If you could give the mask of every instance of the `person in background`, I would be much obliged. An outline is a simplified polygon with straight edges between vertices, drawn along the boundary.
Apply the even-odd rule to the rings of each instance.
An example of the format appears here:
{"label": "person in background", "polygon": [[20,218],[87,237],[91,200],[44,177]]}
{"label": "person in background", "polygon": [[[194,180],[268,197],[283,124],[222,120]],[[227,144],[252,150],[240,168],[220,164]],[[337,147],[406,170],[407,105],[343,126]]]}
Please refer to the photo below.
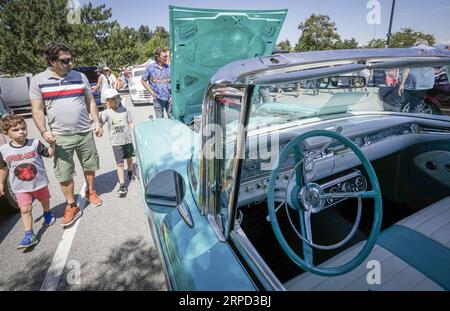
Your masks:
{"label": "person in background", "polygon": [[121,103],[120,94],[114,89],[110,89],[106,91],[105,96],[108,108],[101,113],[100,118],[100,123],[102,127],[104,123],[108,124],[110,140],[117,166],[117,172],[119,183],[119,188],[117,192],[120,197],[124,197],[127,193],[127,189],[125,185],[124,168],[124,161],[127,162],[128,177],[131,182],[133,175],[133,162],[132,158],[134,151],[132,140],[131,131],[134,127],[131,114]]}
{"label": "person in background", "polygon": [[396,86],[398,83],[398,69],[396,68],[392,68],[388,70],[387,69],[385,79],[387,86]]}
{"label": "person in background", "polygon": [[155,62],[148,65],[145,70],[141,82],[144,87],[153,97],[155,99],[154,106],[155,113],[157,118],[164,118],[164,109],[166,112],[169,119],[172,113],[172,106],[171,83],[170,68],[167,62],[168,55],[164,49],[158,48],[155,52]]}
{"label": "person in background", "polygon": [[[398,95],[402,97],[403,93],[405,97],[405,103],[409,103],[409,112],[418,112],[420,105],[423,101],[425,99],[426,91],[434,87],[435,79],[435,70],[431,67],[419,67],[417,68],[405,68],[402,73],[402,76],[399,88]],[[428,46],[428,42],[420,38],[411,49],[430,50],[434,48]]]}
{"label": "person in background", "polygon": [[100,89],[101,95],[101,101],[102,105],[105,105],[105,99],[104,95],[106,90],[111,89],[115,89],[117,81],[114,75],[109,67],[104,67],[101,69],[101,73],[99,77],[96,85],[92,87],[92,92],[94,92]]}
{"label": "person in background", "polygon": [[55,148],[55,141],[47,148],[38,140],[27,138],[28,133],[26,123],[22,116],[10,116],[2,119],[2,130],[4,134],[8,135],[11,140],[9,143],[0,146],[0,196],[5,195],[5,186],[7,171],[9,169],[9,179],[12,191],[15,195],[20,209],[22,223],[24,227],[25,234],[21,242],[18,244],[17,249],[27,248],[36,245],[39,241],[33,231],[32,206],[33,200],[36,199],[42,204],[43,212],[44,224],[48,226],[54,224],[55,218],[50,209],[50,195],[48,187],[48,178],[42,156],[47,157],[53,157]]}

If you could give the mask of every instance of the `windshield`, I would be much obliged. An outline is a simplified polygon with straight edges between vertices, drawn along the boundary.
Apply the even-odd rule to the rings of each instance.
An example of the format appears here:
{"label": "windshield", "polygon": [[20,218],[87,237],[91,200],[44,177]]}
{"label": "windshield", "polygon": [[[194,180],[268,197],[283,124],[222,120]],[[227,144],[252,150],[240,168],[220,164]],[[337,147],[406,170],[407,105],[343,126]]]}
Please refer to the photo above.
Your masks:
{"label": "windshield", "polygon": [[323,118],[339,114],[351,114],[359,112],[390,111],[405,113],[445,114],[450,115],[450,91],[448,79],[448,67],[418,67],[414,68],[388,68],[373,70],[367,69],[313,78],[256,86],[252,101],[253,105],[250,117],[249,130],[270,124],[281,124],[290,121],[314,117]]}

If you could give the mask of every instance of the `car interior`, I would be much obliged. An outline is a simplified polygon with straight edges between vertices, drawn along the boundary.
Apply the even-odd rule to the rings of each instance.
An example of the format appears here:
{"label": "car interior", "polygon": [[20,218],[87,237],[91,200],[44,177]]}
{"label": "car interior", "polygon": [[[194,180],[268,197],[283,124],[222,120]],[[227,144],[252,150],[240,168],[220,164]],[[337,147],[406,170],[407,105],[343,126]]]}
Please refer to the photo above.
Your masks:
{"label": "car interior", "polygon": [[[238,234],[249,242],[261,259],[260,265],[266,265],[269,271],[289,290],[434,290],[449,289],[448,261],[450,242],[450,131],[448,121],[404,115],[387,115],[379,118],[364,112],[359,115],[347,116],[337,115],[317,125],[284,124],[279,133],[280,150],[296,137],[311,130],[326,128],[350,139],[364,154],[374,168],[380,187],[383,206],[381,232],[373,249],[365,261],[354,270],[338,276],[328,277],[306,272],[287,256],[285,251],[276,238],[268,214],[268,191],[272,170],[264,170],[266,160],[245,158],[239,195],[239,208],[238,219],[240,223]],[[331,245],[343,240],[353,228],[355,222],[360,220],[359,225],[351,238],[346,244],[331,250],[313,249],[313,265],[324,267],[334,267],[342,264],[358,254],[370,234],[374,218],[374,199],[362,199],[361,215],[358,217],[358,199],[328,197],[322,211],[311,216],[311,228],[314,244]],[[305,182],[319,184],[325,193],[355,192],[369,190],[373,187],[361,162],[349,148],[337,141],[324,137],[311,137],[300,143],[305,160],[303,169]],[[306,245],[299,237],[299,212],[287,202],[298,159],[292,151],[283,162],[279,163],[274,189],[275,206],[279,208],[276,213],[277,220],[287,244],[301,256]],[[370,260],[380,261],[383,273],[381,284],[369,284],[366,279]],[[260,139],[261,135],[248,135],[247,149],[252,140]]]}

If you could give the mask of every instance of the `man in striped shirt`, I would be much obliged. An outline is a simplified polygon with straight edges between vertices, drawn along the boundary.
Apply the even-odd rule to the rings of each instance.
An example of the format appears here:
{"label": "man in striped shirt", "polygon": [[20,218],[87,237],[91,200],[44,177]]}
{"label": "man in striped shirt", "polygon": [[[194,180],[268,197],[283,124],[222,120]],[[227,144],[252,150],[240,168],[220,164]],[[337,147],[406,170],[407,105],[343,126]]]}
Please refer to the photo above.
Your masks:
{"label": "man in striped shirt", "polygon": [[[99,169],[99,159],[96,148],[93,133],[98,136],[102,135],[97,107],[88,80],[84,74],[71,70],[73,60],[69,46],[59,43],[51,42],[46,46],[45,57],[49,67],[44,71],[34,76],[31,81],[30,90],[30,97],[32,105],[32,115],[35,123],[43,138],[49,143],[56,142],[56,147],[54,159],[54,165],[55,175],[59,182],[62,190],[67,201],[67,205],[61,225],[68,226],[72,224],[81,216],[82,212],[75,202],[73,177],[75,173],[75,166],[72,154],[76,152],[84,172],[87,186],[86,199],[94,206],[98,206],[103,203],[94,190],[95,171]],[[46,128],[44,106],[47,111],[47,118],[49,129]],[[90,121],[89,113],[93,120],[94,124]]]}

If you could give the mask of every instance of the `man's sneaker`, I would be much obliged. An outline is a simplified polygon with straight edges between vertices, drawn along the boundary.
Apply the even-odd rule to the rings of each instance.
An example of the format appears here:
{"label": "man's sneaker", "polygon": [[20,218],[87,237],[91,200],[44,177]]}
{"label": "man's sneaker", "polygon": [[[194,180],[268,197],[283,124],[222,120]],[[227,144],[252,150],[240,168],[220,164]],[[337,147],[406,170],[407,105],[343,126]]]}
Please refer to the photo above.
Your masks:
{"label": "man's sneaker", "polygon": [[73,207],[72,208],[69,204],[65,209],[64,216],[61,222],[61,226],[68,226],[74,223],[82,214],[82,212],[79,206]]}
{"label": "man's sneaker", "polygon": [[119,194],[119,196],[123,196],[126,195],[127,191],[127,189],[124,185],[120,185],[119,190],[118,188],[117,194]]}
{"label": "man's sneaker", "polygon": [[53,214],[49,211],[50,212],[44,212],[43,217],[44,217],[44,221],[45,225],[50,226],[54,224],[55,222],[55,218]]}
{"label": "man's sneaker", "polygon": [[102,204],[102,200],[100,198],[97,194],[95,190],[89,190],[84,194],[86,195],[85,197],[87,201],[89,201],[92,206],[96,207],[101,205]]}
{"label": "man's sneaker", "polygon": [[19,245],[17,245],[16,249],[21,249],[28,248],[35,245],[39,243],[39,241],[37,237],[32,232],[30,233],[27,232],[22,240]]}

